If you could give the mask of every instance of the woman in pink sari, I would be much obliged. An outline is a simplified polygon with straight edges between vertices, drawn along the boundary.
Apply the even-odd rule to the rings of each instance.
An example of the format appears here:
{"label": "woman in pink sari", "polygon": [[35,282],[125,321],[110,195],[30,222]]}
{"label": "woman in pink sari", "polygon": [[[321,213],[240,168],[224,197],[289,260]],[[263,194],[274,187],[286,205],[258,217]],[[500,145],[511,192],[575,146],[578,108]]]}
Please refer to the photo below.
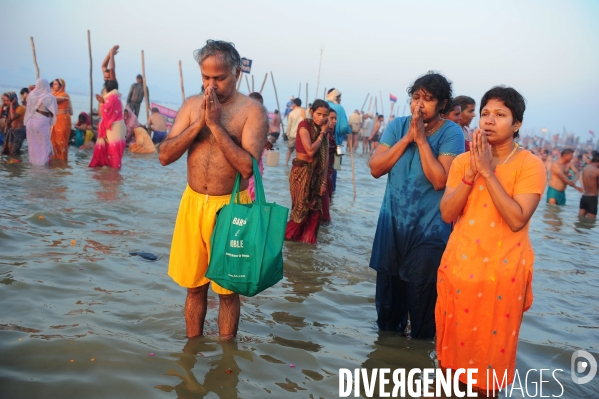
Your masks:
{"label": "woman in pink sari", "polygon": [[128,145],[132,143],[135,143],[136,139],[135,134],[135,128],[136,128],[142,125],[138,121],[138,119],[132,110],[127,106],[123,113],[123,117],[127,132],[126,135],[126,144]]}
{"label": "woman in pink sari", "polygon": [[95,95],[100,104],[100,109],[101,121],[98,127],[98,137],[89,167],[98,167],[107,166],[115,168],[121,168],[123,156],[126,144],[125,139],[126,131],[126,127],[123,121],[123,112],[121,100],[121,95],[118,91],[118,83],[114,80],[109,80],[105,82],[105,93],[103,96]]}

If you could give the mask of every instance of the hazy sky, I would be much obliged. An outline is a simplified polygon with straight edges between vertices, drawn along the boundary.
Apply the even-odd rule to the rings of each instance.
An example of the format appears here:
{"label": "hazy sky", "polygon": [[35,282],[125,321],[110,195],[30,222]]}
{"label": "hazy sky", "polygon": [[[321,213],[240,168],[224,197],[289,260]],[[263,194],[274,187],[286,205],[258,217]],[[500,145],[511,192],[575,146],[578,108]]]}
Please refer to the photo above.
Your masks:
{"label": "hazy sky", "polygon": [[[324,49],[318,97],[325,88],[337,87],[343,94],[343,104],[349,113],[360,108],[367,94],[383,94],[385,115],[389,113],[389,92],[399,97],[397,108],[400,114],[407,99],[406,86],[430,69],[440,71],[454,83],[454,95],[467,94],[479,101],[485,91],[495,85],[504,84],[516,88],[527,100],[523,133],[538,132],[544,126],[552,133],[561,133],[564,128],[586,138],[591,128],[599,137],[599,1],[503,1],[499,2],[447,1],[263,1],[104,0],[100,1],[12,1],[0,0],[0,84],[21,87],[35,82],[29,36],[35,39],[38,63],[43,77],[66,79],[68,91],[89,92],[89,62],[86,30],[91,29],[94,88],[98,93],[103,79],[99,65],[113,43],[122,46],[116,60],[117,78],[125,95],[141,69],[141,49],[145,50],[146,75],[153,99],[175,108],[181,101],[178,60],[183,62],[186,96],[199,92],[201,84],[199,69],[193,58],[193,51],[203,45],[208,38],[233,41],[241,55],[253,59],[252,73],[258,91],[266,72],[272,71],[275,77],[281,108],[302,85],[301,98],[305,100],[305,83],[309,83],[310,101],[314,100],[318,73],[320,50]],[[270,75],[263,92],[266,108],[275,109],[276,103]],[[247,92],[245,79],[240,90]]]}

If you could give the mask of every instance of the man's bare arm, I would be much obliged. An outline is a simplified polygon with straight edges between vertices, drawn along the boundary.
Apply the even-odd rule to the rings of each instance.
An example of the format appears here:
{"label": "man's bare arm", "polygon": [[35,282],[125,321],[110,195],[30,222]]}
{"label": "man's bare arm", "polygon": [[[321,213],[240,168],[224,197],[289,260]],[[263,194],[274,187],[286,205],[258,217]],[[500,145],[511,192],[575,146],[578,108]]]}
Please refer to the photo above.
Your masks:
{"label": "man's bare arm", "polygon": [[111,57],[112,49],[111,49],[103,61],[103,62],[101,66],[102,71],[105,72],[108,68]]}
{"label": "man's bare arm", "polygon": [[554,174],[567,185],[574,186],[575,184],[571,181],[570,181],[563,171],[559,166],[558,163],[553,163],[551,171],[553,177]]}
{"label": "man's bare arm", "polygon": [[195,108],[200,108],[203,101],[202,96],[195,96],[187,99],[179,111],[172,127],[167,137],[159,146],[159,159],[162,165],[165,166],[177,160],[187,151],[198,134],[206,125],[204,115],[204,111],[200,109],[200,118],[192,123],[191,118],[191,111]]}

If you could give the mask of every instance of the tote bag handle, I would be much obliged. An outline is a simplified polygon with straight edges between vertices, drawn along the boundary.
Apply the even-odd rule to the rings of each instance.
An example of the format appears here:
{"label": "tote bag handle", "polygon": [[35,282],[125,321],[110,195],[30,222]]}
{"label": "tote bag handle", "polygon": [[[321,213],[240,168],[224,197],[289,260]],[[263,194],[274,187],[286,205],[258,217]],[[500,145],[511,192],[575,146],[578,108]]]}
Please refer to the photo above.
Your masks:
{"label": "tote bag handle", "polygon": [[[255,183],[256,195],[256,201],[258,204],[262,204],[266,203],[264,189],[257,161],[252,157],[253,169],[253,174]],[[230,201],[230,204],[236,203],[234,202],[240,203],[239,187],[240,187],[241,174],[238,171],[236,178]],[[234,200],[237,198],[237,201]]]}

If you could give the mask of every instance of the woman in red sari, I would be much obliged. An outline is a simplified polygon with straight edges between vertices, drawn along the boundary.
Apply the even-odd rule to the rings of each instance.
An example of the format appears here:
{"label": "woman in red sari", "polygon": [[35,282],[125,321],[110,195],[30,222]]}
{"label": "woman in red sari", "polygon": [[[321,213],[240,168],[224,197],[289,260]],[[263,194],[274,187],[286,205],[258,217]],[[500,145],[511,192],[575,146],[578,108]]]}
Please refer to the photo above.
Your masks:
{"label": "woman in red sari", "polygon": [[72,107],[69,95],[65,92],[66,88],[66,82],[62,79],[55,79],[52,83],[52,93],[55,97],[58,105],[58,113],[56,116],[56,121],[51,132],[51,138],[54,154],[53,159],[68,161],[68,145],[71,131],[72,121],[71,123]]}
{"label": "woman in red sari", "polygon": [[324,100],[316,100],[309,111],[313,119],[301,121],[298,127],[296,145],[296,157],[293,161],[293,165],[289,176],[292,207],[289,220],[287,224],[285,239],[315,244],[322,213],[322,196],[326,194],[328,171],[328,144],[327,135],[329,106]]}
{"label": "woman in red sari", "polygon": [[100,104],[100,109],[101,121],[98,127],[98,137],[89,167],[98,167],[107,166],[119,169],[122,164],[122,159],[126,145],[125,141],[126,127],[123,121],[123,112],[121,100],[121,95],[118,91],[118,83],[114,80],[109,80],[105,82],[105,93],[103,96],[95,95]]}

